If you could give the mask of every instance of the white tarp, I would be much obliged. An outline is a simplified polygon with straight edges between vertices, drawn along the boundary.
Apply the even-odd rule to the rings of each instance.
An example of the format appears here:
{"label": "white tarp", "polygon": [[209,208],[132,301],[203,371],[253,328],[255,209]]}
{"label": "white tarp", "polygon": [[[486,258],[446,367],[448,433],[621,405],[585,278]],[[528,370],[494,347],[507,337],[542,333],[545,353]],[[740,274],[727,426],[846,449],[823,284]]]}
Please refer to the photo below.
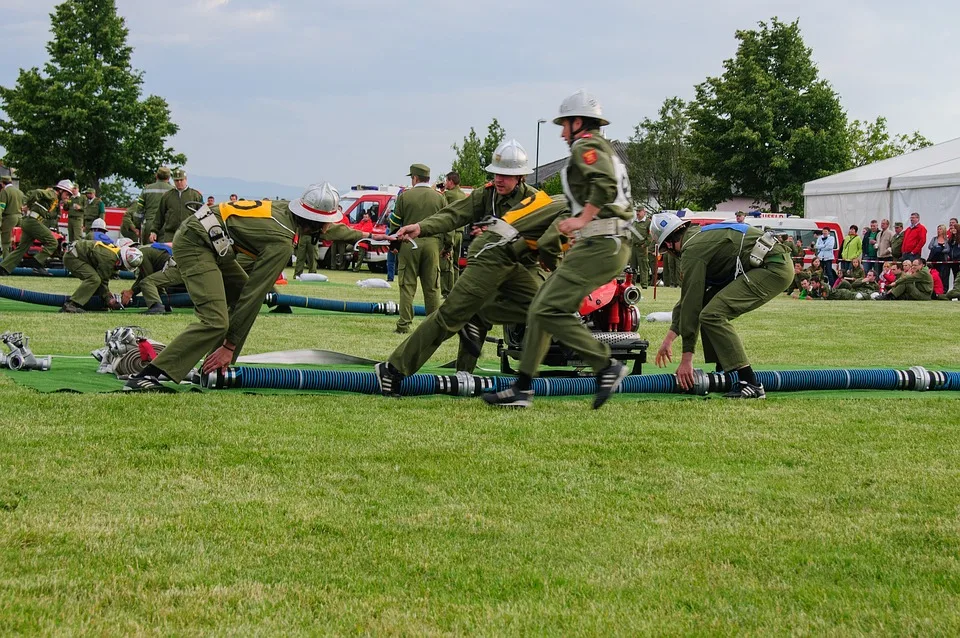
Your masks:
{"label": "white tarp", "polygon": [[891,222],[902,221],[906,225],[912,212],[918,212],[928,232],[928,240],[935,235],[937,224],[947,225],[950,217],[960,218],[960,138],[806,183],[804,187],[805,217],[836,217],[843,228],[855,223],[862,229],[872,219],[889,218]]}

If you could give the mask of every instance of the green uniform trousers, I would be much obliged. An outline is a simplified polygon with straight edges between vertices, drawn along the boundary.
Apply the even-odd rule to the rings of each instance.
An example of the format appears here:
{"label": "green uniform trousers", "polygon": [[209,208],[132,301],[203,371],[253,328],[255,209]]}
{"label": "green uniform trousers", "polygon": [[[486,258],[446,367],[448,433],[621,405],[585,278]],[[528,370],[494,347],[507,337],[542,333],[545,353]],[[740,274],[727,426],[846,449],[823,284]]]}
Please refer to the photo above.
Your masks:
{"label": "green uniform trousers", "polygon": [[4,214],[0,223],[0,247],[2,247],[2,253],[4,258],[11,254],[12,231],[21,222],[21,215],[18,211]]}
{"label": "green uniform trousers", "polygon": [[418,286],[418,279],[423,288],[423,294],[427,317],[440,306],[439,272],[440,250],[440,240],[435,237],[423,237],[416,240],[418,248],[414,249],[410,242],[403,242],[398,257],[398,265],[397,278],[400,291],[399,310],[400,317],[397,323],[397,331],[408,331],[413,319],[413,302]]}
{"label": "green uniform trousers", "polygon": [[68,241],[73,242],[83,239],[83,232],[82,228],[83,224],[83,219],[80,217],[68,217]]}
{"label": "green uniform trousers", "polygon": [[630,258],[631,247],[623,238],[593,237],[577,241],[561,262],[560,266],[542,286],[532,303],[529,311],[519,371],[532,377],[536,375],[553,337],[576,352],[597,373],[609,364],[610,348],[595,339],[590,330],[582,324],[577,313],[586,296],[621,273]]}
{"label": "green uniform trousers", "polygon": [[147,308],[153,305],[162,303],[161,294],[161,290],[165,291],[166,288],[171,286],[182,285],[184,281],[178,266],[169,265],[168,267],[161,271],[153,273],[142,280],[140,284],[140,290]]}
{"label": "green uniform trousers", "polygon": [[[182,225],[176,234],[173,243],[174,257],[188,292],[193,302],[198,322],[192,323],[158,355],[152,363],[174,381],[180,382],[201,359],[221,345],[229,327],[229,317],[228,308],[236,303],[248,276],[237,261],[228,257],[218,261],[217,255],[200,234],[187,225]],[[243,344],[235,344],[239,353]]]}
{"label": "green uniform trousers", "polygon": [[663,254],[663,280],[665,286],[676,287],[680,285],[679,276],[679,258],[671,252],[667,252]]}
{"label": "green uniform trousers", "polygon": [[650,284],[650,269],[649,262],[648,247],[645,245],[639,248],[635,246],[631,249],[630,266],[635,274],[635,283],[644,289]]}
{"label": "green uniform trousers", "polygon": [[765,262],[762,267],[752,269],[726,286],[708,289],[704,298],[705,303],[699,315],[703,355],[706,363],[719,363],[723,371],[728,372],[750,365],[741,340],[731,325],[732,320],[765,304],[782,293],[793,278],[793,266],[788,257],[781,262]]}
{"label": "green uniform trousers", "polygon": [[17,249],[6,255],[0,264],[0,268],[9,274],[18,266],[35,240],[41,240],[42,248],[34,257],[38,264],[43,266],[54,253],[59,245],[48,227],[41,221],[29,216],[23,216],[20,221],[21,233],[20,242]]}
{"label": "green uniform trousers", "polygon": [[458,263],[462,247],[462,233],[460,229],[454,230],[454,237],[450,254],[445,257],[441,257],[440,266],[440,276],[441,296],[446,297],[450,292],[454,286],[460,273]]}
{"label": "green uniform trousers", "polygon": [[931,294],[918,290],[915,283],[908,279],[904,281],[898,281],[889,291],[894,298],[898,300],[927,301],[932,299]]}
{"label": "green uniform trousers", "polygon": [[317,268],[316,250],[316,246],[310,237],[302,237],[298,243],[295,254],[296,260],[294,272],[294,277],[297,277],[306,270],[311,273],[315,273]]}
{"label": "green uniform trousers", "polygon": [[100,275],[92,265],[67,251],[63,259],[64,266],[69,270],[72,276],[81,280],[81,285],[70,295],[70,301],[81,307],[87,304],[94,295],[98,295],[105,301],[111,294],[108,286],[104,285]]}
{"label": "green uniform trousers", "polygon": [[[431,313],[417,328],[390,356],[389,362],[403,374],[408,376],[416,373],[444,342],[455,335],[476,314],[485,324],[521,323],[525,320],[529,306],[540,286],[542,280],[526,267],[518,264],[509,246],[488,249],[464,271],[446,299],[435,312]],[[472,372],[476,365],[476,359],[461,349],[457,361],[457,370]]]}

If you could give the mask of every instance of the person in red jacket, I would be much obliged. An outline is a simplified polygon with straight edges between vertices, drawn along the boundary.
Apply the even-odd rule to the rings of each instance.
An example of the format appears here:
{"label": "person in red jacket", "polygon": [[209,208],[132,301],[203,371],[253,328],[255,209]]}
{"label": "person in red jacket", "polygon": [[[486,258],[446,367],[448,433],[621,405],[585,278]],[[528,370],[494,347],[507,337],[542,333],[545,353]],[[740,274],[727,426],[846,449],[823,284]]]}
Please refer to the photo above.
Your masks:
{"label": "person in red jacket", "polygon": [[910,214],[910,225],[904,232],[902,248],[902,260],[915,260],[921,258],[921,253],[926,245],[927,235],[927,229],[919,222],[920,216],[916,211]]}
{"label": "person in red jacket", "polygon": [[[374,210],[369,210],[364,212],[362,218],[355,227],[358,231],[365,233],[373,233],[375,224],[375,215]],[[362,246],[358,246],[358,249],[354,255],[353,264],[353,272],[359,272],[366,255],[366,251]]]}

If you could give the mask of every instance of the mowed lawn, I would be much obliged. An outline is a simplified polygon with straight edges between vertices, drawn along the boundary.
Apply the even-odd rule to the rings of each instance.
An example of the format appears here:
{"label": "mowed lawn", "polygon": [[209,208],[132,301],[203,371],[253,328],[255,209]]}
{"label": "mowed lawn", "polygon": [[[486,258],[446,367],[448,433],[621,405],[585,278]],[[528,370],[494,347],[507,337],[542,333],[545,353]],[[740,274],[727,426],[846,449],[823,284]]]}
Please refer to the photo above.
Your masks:
{"label": "mowed lawn", "polygon": [[[0,633],[319,634],[878,634],[955,635],[960,633],[960,399],[957,393],[772,394],[763,402],[618,396],[596,413],[586,397],[538,400],[531,411],[495,411],[478,400],[443,397],[390,399],[347,394],[262,396],[208,393],[154,396],[39,394],[0,377]],[[758,367],[911,367],[960,369],[960,302],[799,302],[784,297],[736,322]],[[298,311],[293,316],[261,315],[247,344],[247,353],[321,347],[379,360],[403,339],[392,333],[395,318]],[[94,313],[74,317],[4,306],[0,330],[24,330],[37,354],[84,355],[102,344],[104,330],[132,322],[168,343],[192,317]],[[359,290],[355,274],[331,273],[332,283],[290,285],[282,291],[338,299],[396,300],[397,290]],[[1,284],[68,293],[76,281],[4,277]],[[655,302],[647,290],[641,312],[670,310],[678,292],[661,289]],[[644,322],[639,329],[655,350],[668,326]],[[455,339],[439,350],[436,363],[454,358]]]}

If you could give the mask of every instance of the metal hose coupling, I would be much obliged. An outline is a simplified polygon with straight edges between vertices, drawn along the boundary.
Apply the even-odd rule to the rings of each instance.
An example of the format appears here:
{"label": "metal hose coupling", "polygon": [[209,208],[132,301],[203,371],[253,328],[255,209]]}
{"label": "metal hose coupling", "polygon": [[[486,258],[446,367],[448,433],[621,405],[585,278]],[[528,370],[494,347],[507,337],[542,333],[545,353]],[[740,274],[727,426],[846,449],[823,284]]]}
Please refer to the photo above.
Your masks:
{"label": "metal hose coupling", "polygon": [[51,369],[52,359],[50,355],[39,357],[35,356],[29,346],[29,338],[21,332],[6,332],[0,335],[0,340],[9,350],[8,354],[0,353],[0,365],[7,367],[11,370],[44,371]]}

